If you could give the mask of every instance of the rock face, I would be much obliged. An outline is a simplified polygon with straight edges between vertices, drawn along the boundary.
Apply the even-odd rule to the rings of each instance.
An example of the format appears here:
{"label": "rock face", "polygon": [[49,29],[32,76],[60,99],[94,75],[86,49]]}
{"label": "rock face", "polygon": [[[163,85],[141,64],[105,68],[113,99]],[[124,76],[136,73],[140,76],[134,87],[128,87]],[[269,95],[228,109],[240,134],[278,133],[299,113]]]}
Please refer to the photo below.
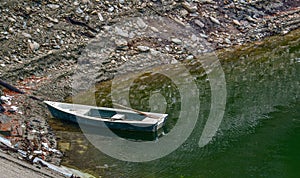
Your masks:
{"label": "rock face", "polygon": [[[259,0],[245,1],[241,0],[233,1],[210,0],[174,2],[165,2],[156,1],[148,2],[138,1],[134,2],[118,1],[111,2],[109,1],[102,2],[98,1],[64,1],[64,3],[55,1],[46,2],[25,0],[23,1],[0,1],[1,22],[0,33],[1,48],[0,49],[1,63],[12,64],[26,61],[34,57],[56,50],[63,50],[70,51],[73,46],[83,46],[101,30],[104,25],[108,25],[115,22],[120,18],[130,17],[129,13],[137,16],[150,15],[159,15],[166,16],[184,25],[190,25],[195,28],[200,30],[200,33],[207,35],[209,40],[214,45],[216,49],[237,45],[268,36],[276,34],[285,34],[294,29],[299,28],[299,8],[300,2],[294,0],[278,1],[274,0],[268,1]],[[147,28],[146,24],[139,19],[138,24],[139,28]],[[126,32],[119,29],[119,33],[122,33],[124,37],[130,36]],[[231,43],[224,42],[226,38],[230,39]],[[28,44],[28,39],[32,40]]]}

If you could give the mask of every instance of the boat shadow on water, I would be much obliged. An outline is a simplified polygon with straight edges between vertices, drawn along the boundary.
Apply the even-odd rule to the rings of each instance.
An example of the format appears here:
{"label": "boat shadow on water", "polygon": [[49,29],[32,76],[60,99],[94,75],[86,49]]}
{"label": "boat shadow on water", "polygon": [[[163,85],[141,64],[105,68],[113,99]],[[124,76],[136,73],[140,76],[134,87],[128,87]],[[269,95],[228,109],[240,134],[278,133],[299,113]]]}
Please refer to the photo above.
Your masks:
{"label": "boat shadow on water", "polygon": [[62,131],[73,132],[91,135],[109,138],[121,138],[126,139],[132,141],[140,142],[147,141],[153,141],[157,140],[162,137],[165,133],[165,129],[164,127],[160,129],[155,132],[135,131],[130,131],[114,129],[105,128],[98,126],[93,126],[75,123],[70,121],[64,120],[57,118],[51,118],[49,121],[50,125],[54,128],[55,131]]}

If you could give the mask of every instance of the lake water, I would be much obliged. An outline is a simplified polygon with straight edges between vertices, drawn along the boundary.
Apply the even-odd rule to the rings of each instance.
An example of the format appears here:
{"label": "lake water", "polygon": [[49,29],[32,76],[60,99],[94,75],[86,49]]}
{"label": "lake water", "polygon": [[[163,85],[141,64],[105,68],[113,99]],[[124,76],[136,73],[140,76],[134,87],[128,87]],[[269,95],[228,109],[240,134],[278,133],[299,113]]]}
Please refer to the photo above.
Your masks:
{"label": "lake water", "polygon": [[[217,132],[209,144],[203,147],[198,147],[198,142],[210,112],[211,102],[211,90],[207,75],[203,75],[203,69],[197,61],[186,62],[186,66],[192,75],[199,90],[200,111],[198,121],[190,136],[181,146],[169,155],[153,161],[137,163],[118,160],[103,153],[93,146],[80,131],[78,126],[51,118],[50,122],[60,140],[60,147],[66,150],[66,157],[62,164],[104,177],[244,177],[300,177],[300,98],[300,34],[298,30],[286,36],[273,37],[261,43],[254,44],[228,51],[222,51],[218,53],[226,79],[227,98],[224,116],[221,124]],[[167,136],[174,129],[182,107],[180,91],[172,81],[164,76],[156,74],[146,73],[139,77],[131,87],[131,92],[129,97],[131,106],[144,111],[155,110],[159,111],[162,107],[151,108],[149,104],[150,95],[154,93],[164,97],[164,102],[168,104],[165,109],[169,116],[164,132]],[[96,96],[98,105],[105,106],[111,106],[111,82],[104,82],[98,86]],[[125,133],[125,137],[131,137],[139,142],[141,138],[135,138],[132,133]]]}

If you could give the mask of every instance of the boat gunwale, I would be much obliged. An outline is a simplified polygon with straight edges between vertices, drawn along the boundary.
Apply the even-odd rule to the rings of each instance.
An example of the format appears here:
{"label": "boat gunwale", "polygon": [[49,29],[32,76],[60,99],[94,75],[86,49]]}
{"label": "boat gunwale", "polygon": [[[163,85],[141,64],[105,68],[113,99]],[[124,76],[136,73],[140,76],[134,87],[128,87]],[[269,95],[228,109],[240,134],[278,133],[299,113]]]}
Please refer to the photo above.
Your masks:
{"label": "boat gunwale", "polygon": [[[135,114],[139,115],[140,114],[133,111],[121,109],[112,108],[102,107],[93,106],[78,104],[70,103],[66,103],[50,101],[44,101],[44,103],[58,110],[80,117],[92,120],[99,121],[115,123],[125,123],[132,124],[153,125],[157,125],[161,124],[165,120],[168,115],[168,114],[155,113],[149,112],[143,112],[146,114],[151,114],[158,115],[161,117],[158,119],[152,118],[147,116],[142,120],[141,121],[137,120],[114,120],[106,119],[99,117],[94,117],[82,114],[74,111],[70,111],[69,109],[66,109],[59,107],[59,104],[73,106],[84,107],[83,111],[85,108],[87,113],[90,109],[91,109],[115,111],[116,112],[123,112],[128,113]],[[147,118],[149,118],[153,120],[153,122],[146,121],[142,121]]]}

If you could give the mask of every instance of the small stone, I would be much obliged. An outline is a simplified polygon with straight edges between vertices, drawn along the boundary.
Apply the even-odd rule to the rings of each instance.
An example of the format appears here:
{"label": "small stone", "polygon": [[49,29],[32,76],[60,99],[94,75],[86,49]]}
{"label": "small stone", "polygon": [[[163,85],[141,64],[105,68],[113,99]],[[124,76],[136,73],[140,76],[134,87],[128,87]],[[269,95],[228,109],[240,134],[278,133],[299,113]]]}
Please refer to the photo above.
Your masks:
{"label": "small stone", "polygon": [[186,60],[191,60],[195,57],[192,55],[190,55],[186,57]]}
{"label": "small stone", "polygon": [[205,26],[204,23],[203,23],[199,20],[195,20],[195,24],[202,28],[206,27]]}
{"label": "small stone", "polygon": [[52,23],[48,23],[45,25],[49,28],[53,27],[55,25]]}
{"label": "small stone", "polygon": [[231,44],[231,43],[230,39],[226,38],[225,37],[225,41],[227,44]]}
{"label": "small stone", "polygon": [[39,49],[40,45],[40,44],[34,41],[33,42],[29,42],[29,46],[32,51],[35,51]]}
{"label": "small stone", "polygon": [[220,21],[217,19],[211,16],[210,17],[211,21],[217,24],[220,24]]}
{"label": "small stone", "polygon": [[12,34],[13,32],[14,34],[14,29],[10,27],[8,30],[8,32]]}
{"label": "small stone", "polygon": [[32,36],[30,34],[23,32],[22,31],[22,35],[27,38],[32,38]]}
{"label": "small stone", "polygon": [[236,21],[234,18],[233,23],[239,26],[241,26],[241,24],[237,19]]}
{"label": "small stone", "polygon": [[56,9],[60,7],[59,5],[55,4],[48,4],[47,6],[52,9]]}
{"label": "small stone", "polygon": [[159,31],[158,29],[154,27],[150,27],[152,31],[156,32],[160,32]]}
{"label": "small stone", "polygon": [[16,20],[14,18],[10,17],[8,17],[8,20],[11,22],[16,22]]}
{"label": "small stone", "polygon": [[208,36],[202,33],[198,34],[200,35],[200,37],[204,38],[208,38]]}
{"label": "small stone", "polygon": [[129,37],[128,31],[124,30],[120,29],[122,28],[115,27],[115,32],[119,35],[125,37]]}
{"label": "small stone", "polygon": [[119,40],[115,40],[115,43],[118,47],[127,46],[128,44],[127,40],[123,39],[117,39]]}
{"label": "small stone", "polygon": [[119,0],[120,5],[121,4],[124,4],[125,1],[123,0]]}
{"label": "small stone", "polygon": [[47,17],[49,21],[50,19],[51,22],[58,23],[59,21],[59,20],[55,18],[54,19],[50,17]]}
{"label": "small stone", "polygon": [[146,52],[150,50],[150,48],[146,46],[137,46],[137,49],[142,52]]}
{"label": "small stone", "polygon": [[108,12],[113,12],[114,11],[114,7],[112,6],[108,8]]}
{"label": "small stone", "polygon": [[182,5],[188,12],[193,13],[197,11],[198,10],[197,6],[193,6],[189,3],[187,2],[183,2]]}
{"label": "small stone", "polygon": [[104,19],[101,13],[99,11],[97,14],[100,21],[103,22],[104,20]]}
{"label": "small stone", "polygon": [[250,16],[247,16],[246,18],[248,21],[256,23],[258,21],[254,19]]}
{"label": "small stone", "polygon": [[137,25],[141,28],[145,28],[147,26],[144,21],[140,18],[138,18],[137,23]]}
{"label": "small stone", "polygon": [[175,38],[171,39],[172,42],[179,45],[183,43],[182,42],[181,40],[177,38]]}
{"label": "small stone", "polygon": [[81,14],[83,13],[83,11],[79,6],[76,10],[76,13]]}
{"label": "small stone", "polygon": [[58,49],[62,48],[58,45],[53,46],[53,49]]}
{"label": "small stone", "polygon": [[185,9],[181,9],[180,12],[181,16],[185,16],[189,14],[189,12]]}

